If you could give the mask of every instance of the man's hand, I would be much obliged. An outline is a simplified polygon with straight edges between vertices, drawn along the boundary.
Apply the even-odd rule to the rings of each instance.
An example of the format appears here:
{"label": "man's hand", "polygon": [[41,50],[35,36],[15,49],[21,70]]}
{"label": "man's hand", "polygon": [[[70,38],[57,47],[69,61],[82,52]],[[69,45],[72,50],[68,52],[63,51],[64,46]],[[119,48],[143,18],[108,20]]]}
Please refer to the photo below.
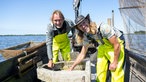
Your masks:
{"label": "man's hand", "polygon": [[53,60],[49,60],[48,65],[48,67],[52,68],[53,66],[54,68]]}
{"label": "man's hand", "polygon": [[72,71],[74,68],[73,64],[68,70],[68,71]]}
{"label": "man's hand", "polygon": [[114,62],[112,63],[110,63],[109,68],[109,70],[113,71],[116,70],[118,63]]}

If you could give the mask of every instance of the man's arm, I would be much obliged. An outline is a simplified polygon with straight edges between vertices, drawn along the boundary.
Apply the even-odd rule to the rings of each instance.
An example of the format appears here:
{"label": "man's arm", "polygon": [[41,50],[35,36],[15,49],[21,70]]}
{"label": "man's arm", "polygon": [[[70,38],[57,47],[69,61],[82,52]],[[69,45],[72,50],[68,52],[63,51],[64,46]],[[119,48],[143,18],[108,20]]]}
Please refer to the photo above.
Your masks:
{"label": "man's arm", "polygon": [[69,71],[73,70],[76,65],[77,65],[84,59],[88,49],[89,45],[89,44],[85,46],[82,46],[81,52],[80,53],[76,59],[73,65],[71,66],[69,70],[71,70]]}
{"label": "man's arm", "polygon": [[48,67],[53,67],[53,59],[52,61],[53,57],[52,48],[53,36],[51,28],[51,25],[49,25],[47,29],[46,36],[46,41],[47,51],[48,59],[49,59],[48,63]]}
{"label": "man's arm", "polygon": [[111,38],[109,38],[110,43],[113,44],[114,50],[114,58],[113,62],[110,63],[109,70],[115,70],[118,64],[118,60],[120,53],[120,43],[119,43],[117,38],[114,34]]}

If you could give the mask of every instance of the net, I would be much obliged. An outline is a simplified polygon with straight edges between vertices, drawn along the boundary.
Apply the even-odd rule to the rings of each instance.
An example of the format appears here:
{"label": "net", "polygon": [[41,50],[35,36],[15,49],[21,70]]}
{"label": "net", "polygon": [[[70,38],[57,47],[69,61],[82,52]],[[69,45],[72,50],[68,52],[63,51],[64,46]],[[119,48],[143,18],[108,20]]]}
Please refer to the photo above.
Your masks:
{"label": "net", "polygon": [[126,42],[127,40],[126,45],[127,45],[126,47],[130,49],[133,49],[141,53],[142,53],[146,54],[146,0],[119,0],[119,4],[120,8],[119,9],[123,20],[124,26],[126,30],[125,34],[126,38]]}

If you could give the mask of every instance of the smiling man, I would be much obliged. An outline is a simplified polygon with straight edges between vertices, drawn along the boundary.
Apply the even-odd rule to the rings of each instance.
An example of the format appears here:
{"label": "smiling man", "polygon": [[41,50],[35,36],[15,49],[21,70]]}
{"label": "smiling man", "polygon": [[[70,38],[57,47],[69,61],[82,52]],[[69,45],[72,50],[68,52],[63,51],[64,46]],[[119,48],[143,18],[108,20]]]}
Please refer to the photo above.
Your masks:
{"label": "smiling man", "polygon": [[49,65],[47,66],[52,68],[55,62],[56,63],[58,61],[58,57],[59,53],[60,52],[64,61],[69,61],[71,59],[70,56],[71,47],[70,45],[70,41],[68,37],[68,33],[74,28],[72,28],[74,25],[74,23],[70,20],[65,19],[65,18],[61,11],[57,10],[55,10],[52,15],[51,18],[51,22],[48,26],[46,36],[46,38],[47,52],[49,60],[48,64]]}

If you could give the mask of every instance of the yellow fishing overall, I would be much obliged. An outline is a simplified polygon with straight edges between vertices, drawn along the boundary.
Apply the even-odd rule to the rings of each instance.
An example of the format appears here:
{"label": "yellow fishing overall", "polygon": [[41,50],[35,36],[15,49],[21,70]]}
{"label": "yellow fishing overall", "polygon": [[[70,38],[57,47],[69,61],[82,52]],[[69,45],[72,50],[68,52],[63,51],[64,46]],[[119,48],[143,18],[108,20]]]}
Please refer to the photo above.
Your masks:
{"label": "yellow fishing overall", "polygon": [[[111,63],[114,59],[114,48],[113,46],[107,39],[103,38],[103,40],[105,44],[103,44],[99,45],[98,50],[98,52],[97,59],[98,57],[97,62],[97,69],[96,67],[97,71],[97,82],[106,82],[106,76],[108,68],[108,59]],[[123,67],[124,61],[124,54],[125,54],[124,50],[123,41],[118,38],[118,40],[120,44],[121,49],[118,61],[118,65],[115,71],[110,71],[111,73],[111,82],[124,82],[124,71]]]}
{"label": "yellow fishing overall", "polygon": [[54,63],[58,61],[58,58],[59,52],[60,50],[63,60],[68,61],[71,59],[70,56],[70,49],[71,51],[70,46],[70,41],[67,35],[67,33],[63,33],[65,34],[60,34],[55,36],[53,39],[53,50],[52,48],[53,52],[53,61]]}

